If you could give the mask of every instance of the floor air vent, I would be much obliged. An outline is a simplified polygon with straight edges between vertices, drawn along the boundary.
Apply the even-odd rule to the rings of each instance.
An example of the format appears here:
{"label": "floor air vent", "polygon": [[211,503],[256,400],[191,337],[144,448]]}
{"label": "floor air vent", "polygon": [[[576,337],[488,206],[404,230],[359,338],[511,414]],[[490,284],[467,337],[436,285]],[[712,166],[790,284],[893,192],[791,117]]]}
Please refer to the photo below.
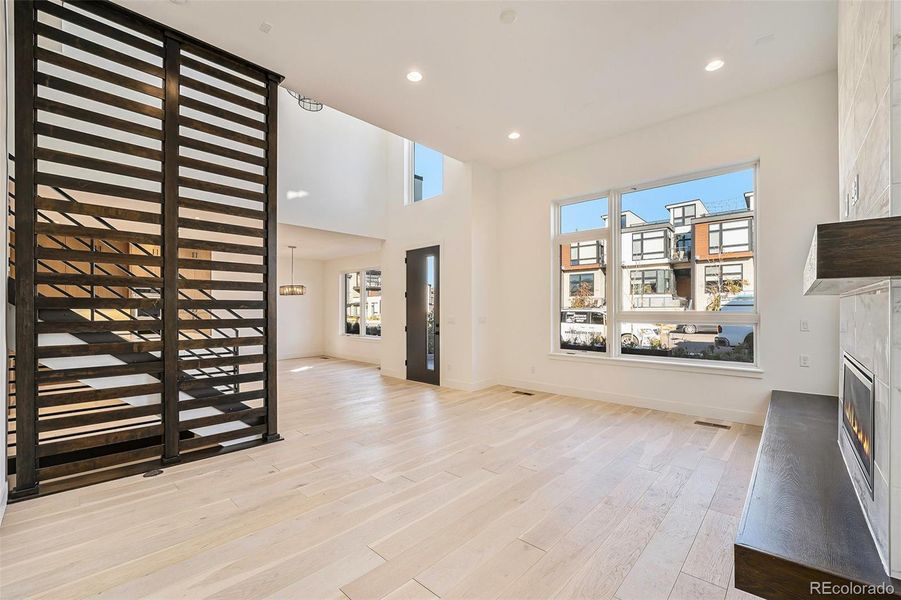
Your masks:
{"label": "floor air vent", "polygon": [[534,393],[525,391],[517,390],[513,391],[514,392],[512,393],[516,395],[530,396],[534,396]]}
{"label": "floor air vent", "polygon": [[729,425],[714,423],[706,421],[696,420],[694,424],[703,426],[716,428],[729,430],[732,427]]}

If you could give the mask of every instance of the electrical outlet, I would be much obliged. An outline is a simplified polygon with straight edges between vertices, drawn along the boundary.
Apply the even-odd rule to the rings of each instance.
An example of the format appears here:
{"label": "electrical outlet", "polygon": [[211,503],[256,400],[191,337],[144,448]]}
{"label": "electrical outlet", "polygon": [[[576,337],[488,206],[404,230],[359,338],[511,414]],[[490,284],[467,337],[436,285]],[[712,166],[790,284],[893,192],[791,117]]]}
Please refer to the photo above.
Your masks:
{"label": "electrical outlet", "polygon": [[535,366],[531,366],[530,368],[530,372],[531,374],[535,374],[536,370]]}
{"label": "electrical outlet", "polygon": [[805,332],[809,332],[810,330],[809,326],[809,322],[806,320],[801,320],[800,323],[800,331]]}
{"label": "electrical outlet", "polygon": [[810,366],[810,356],[805,354],[801,354],[799,357],[799,363],[800,367],[809,368]]}

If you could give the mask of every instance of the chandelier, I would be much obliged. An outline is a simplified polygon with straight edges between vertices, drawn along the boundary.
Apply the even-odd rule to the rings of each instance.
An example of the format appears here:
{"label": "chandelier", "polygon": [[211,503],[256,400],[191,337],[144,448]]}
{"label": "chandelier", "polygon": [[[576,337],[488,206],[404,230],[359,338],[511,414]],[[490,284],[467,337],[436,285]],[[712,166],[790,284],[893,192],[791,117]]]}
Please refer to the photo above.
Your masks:
{"label": "chandelier", "polygon": [[293,90],[287,89],[288,93],[294,98],[303,109],[312,112],[317,112],[323,110],[323,104],[311,98],[305,96]]}
{"label": "chandelier", "polygon": [[279,294],[285,296],[293,296],[304,295],[306,291],[305,285],[295,284],[294,281],[294,251],[297,246],[288,246],[291,250],[291,284],[279,286]]}

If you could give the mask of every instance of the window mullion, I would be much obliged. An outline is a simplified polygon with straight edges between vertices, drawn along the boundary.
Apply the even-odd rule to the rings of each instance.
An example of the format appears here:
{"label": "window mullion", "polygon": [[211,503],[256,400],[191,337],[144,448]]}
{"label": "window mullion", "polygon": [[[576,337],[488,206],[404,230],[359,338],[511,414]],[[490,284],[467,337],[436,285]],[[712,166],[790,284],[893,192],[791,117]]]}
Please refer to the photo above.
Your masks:
{"label": "window mullion", "polygon": [[361,283],[360,290],[360,337],[367,337],[366,327],[368,307],[367,296],[368,295],[367,288],[366,271],[364,270],[359,273]]}
{"label": "window mullion", "polygon": [[621,195],[619,191],[613,189],[608,196],[608,209],[609,237],[607,254],[608,258],[606,284],[607,355],[615,357],[620,355],[618,312],[622,296],[621,290],[622,278],[621,260],[620,258],[622,237],[621,232]]}

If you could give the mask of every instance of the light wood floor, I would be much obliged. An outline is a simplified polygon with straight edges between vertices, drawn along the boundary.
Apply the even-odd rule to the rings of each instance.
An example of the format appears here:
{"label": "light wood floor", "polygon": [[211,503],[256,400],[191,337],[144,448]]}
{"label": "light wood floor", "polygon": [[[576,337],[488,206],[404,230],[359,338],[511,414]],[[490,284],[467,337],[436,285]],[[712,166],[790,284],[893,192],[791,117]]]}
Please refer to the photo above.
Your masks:
{"label": "light wood floor", "polygon": [[306,359],[280,363],[280,430],[287,441],[171,468],[155,478],[134,477],[9,506],[0,531],[0,595],[5,599],[35,597],[55,600],[99,595],[105,598],[260,598],[386,600],[609,598],[623,600],[752,598],[732,588],[732,545],[761,430],[736,424],[729,430],[700,426],[685,416],[546,394],[521,396],[502,386],[472,394],[382,378],[375,368],[347,361]]}

